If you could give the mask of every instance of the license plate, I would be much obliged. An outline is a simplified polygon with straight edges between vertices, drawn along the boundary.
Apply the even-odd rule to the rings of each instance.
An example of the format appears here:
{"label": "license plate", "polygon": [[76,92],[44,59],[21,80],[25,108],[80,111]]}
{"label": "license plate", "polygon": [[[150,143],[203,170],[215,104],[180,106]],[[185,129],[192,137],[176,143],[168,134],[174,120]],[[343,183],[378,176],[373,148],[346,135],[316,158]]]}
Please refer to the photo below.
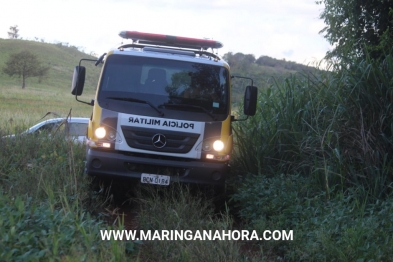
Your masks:
{"label": "license plate", "polygon": [[169,185],[170,181],[170,176],[160,175],[143,173],[141,175],[141,183],[153,184],[158,185]]}

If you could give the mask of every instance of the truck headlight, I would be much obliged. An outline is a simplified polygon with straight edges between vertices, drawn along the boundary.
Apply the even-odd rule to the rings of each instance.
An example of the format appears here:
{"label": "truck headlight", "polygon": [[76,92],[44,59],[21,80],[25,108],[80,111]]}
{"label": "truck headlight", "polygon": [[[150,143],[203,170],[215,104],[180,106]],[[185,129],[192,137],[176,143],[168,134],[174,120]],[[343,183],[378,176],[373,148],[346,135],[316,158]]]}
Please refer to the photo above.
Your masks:
{"label": "truck headlight", "polygon": [[104,138],[106,135],[106,131],[104,127],[100,127],[96,129],[95,132],[96,137],[100,139]]}
{"label": "truck headlight", "polygon": [[213,149],[218,152],[223,150],[224,148],[224,144],[221,140],[217,140],[215,141],[214,141],[213,145]]}

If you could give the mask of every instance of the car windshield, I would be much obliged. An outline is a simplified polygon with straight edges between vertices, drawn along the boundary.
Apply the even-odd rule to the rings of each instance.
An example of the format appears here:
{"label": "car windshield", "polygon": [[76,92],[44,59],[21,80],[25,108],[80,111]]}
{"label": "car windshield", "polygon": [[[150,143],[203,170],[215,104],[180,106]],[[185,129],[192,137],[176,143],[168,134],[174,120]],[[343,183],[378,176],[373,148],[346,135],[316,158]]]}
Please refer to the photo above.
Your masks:
{"label": "car windshield", "polygon": [[[142,115],[158,116],[157,108],[163,105],[183,105],[182,107],[168,106],[159,109],[164,112],[160,115],[170,118],[197,120],[212,120],[211,114],[215,115],[214,119],[221,120],[227,118],[229,99],[229,76],[226,68],[218,65],[196,63],[184,61],[124,55],[110,55],[105,63],[98,95],[98,101],[102,107],[120,112]],[[205,110],[192,110],[200,106]],[[184,105],[190,105],[189,111]]]}

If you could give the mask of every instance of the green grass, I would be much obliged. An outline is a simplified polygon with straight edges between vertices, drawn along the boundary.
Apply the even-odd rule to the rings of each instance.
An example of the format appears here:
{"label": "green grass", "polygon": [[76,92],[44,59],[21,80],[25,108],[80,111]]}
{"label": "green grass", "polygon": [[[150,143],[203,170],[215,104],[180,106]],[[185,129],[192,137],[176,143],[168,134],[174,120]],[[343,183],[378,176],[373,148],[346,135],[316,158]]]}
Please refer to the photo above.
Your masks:
{"label": "green grass", "polygon": [[95,261],[122,260],[115,259],[121,257],[124,262],[126,255],[125,243],[119,242],[107,242],[101,241],[99,231],[110,227],[89,214],[101,205],[101,200],[91,192],[89,187],[90,179],[83,174],[84,165],[83,161],[85,151],[84,147],[65,140],[63,137],[53,136],[49,138],[41,136],[26,136],[13,139],[0,139],[0,233],[2,237],[0,241],[0,261],[41,261],[54,260],[73,261],[78,260]]}
{"label": "green grass", "polygon": [[271,256],[277,254],[289,261],[391,261],[391,253],[393,249],[393,240],[391,236],[393,232],[393,197],[378,201],[359,201],[363,188],[352,188],[344,193],[335,194],[330,200],[326,200],[324,191],[317,188],[311,179],[296,175],[283,175],[270,178],[263,176],[250,176],[243,181],[242,185],[232,197],[232,203],[240,209],[239,214],[242,219],[248,222],[248,226],[260,233],[267,229],[293,230],[293,241],[285,241],[279,242],[271,241],[255,244],[260,245],[264,253]]}
{"label": "green grass", "polygon": [[[70,94],[70,89],[56,90],[39,86],[29,86],[25,89],[22,89],[14,85],[0,85],[0,111],[2,112],[0,116],[0,126],[7,127],[14,127],[9,131],[12,131],[17,126],[25,128],[37,123],[49,112],[53,112],[65,118],[71,110],[71,116],[78,117],[90,117],[92,111],[92,107],[75,101],[75,97]],[[94,98],[95,93],[91,89],[84,93],[82,100],[89,101]],[[56,116],[52,114],[44,119]]]}
{"label": "green grass", "polygon": [[393,179],[391,175],[392,155],[392,109],[390,80],[393,69],[393,64],[389,56],[382,64],[372,64],[365,62],[356,66],[354,70],[318,75],[294,76],[276,84],[263,91],[259,99],[258,114],[248,121],[236,123],[234,129],[237,141],[235,165],[245,172],[256,174],[274,175],[282,173],[300,173],[318,180],[322,188],[328,193],[331,187],[338,186],[342,190],[354,185],[363,185],[373,196],[378,198],[389,193]]}
{"label": "green grass", "polygon": [[103,227],[109,227],[93,218],[87,213],[80,212],[77,208],[73,207],[65,208],[52,208],[50,204],[43,203],[39,204],[35,203],[31,198],[26,198],[18,197],[12,200],[4,195],[0,195],[0,201],[1,227],[0,232],[2,236],[1,245],[0,257],[2,261],[46,261],[51,260],[74,261],[106,261],[111,260],[122,261],[126,261],[126,257],[124,243],[119,242],[115,243],[109,243],[102,241],[99,237],[99,230]]}
{"label": "green grass", "polygon": [[[192,232],[206,230],[218,231],[227,230],[234,230],[234,222],[232,216],[227,212],[216,214],[212,200],[205,194],[207,191],[192,190],[187,186],[174,184],[167,188],[149,187],[140,189],[137,194],[137,202],[140,207],[140,211],[138,215],[138,222],[141,228],[145,230],[192,230]],[[139,254],[142,261],[258,261],[263,258],[262,254],[248,260],[240,248],[245,244],[240,241],[226,240],[219,241],[199,240],[181,241],[177,240],[167,241],[154,240],[143,244]]]}
{"label": "green grass", "polygon": [[[37,56],[38,60],[41,61],[43,66],[47,66],[50,68],[48,77],[44,79],[41,86],[56,90],[70,89],[73,72],[76,65],[78,65],[80,59],[85,58],[95,59],[93,57],[79,51],[74,47],[69,47],[58,44],[41,43],[41,42],[13,39],[0,39],[0,81],[9,84],[15,83],[16,86],[21,86],[21,81],[14,82],[10,77],[2,72],[2,69],[9,58],[11,54],[18,53],[27,48],[32,53]],[[87,67],[86,84],[87,89],[94,90],[97,84],[100,68],[95,66],[90,61],[83,64]],[[26,88],[33,85],[37,86],[38,80],[37,78],[28,78],[28,84]]]}
{"label": "green grass", "polygon": [[239,216],[246,220],[251,227],[263,229],[269,227],[294,230],[295,239],[294,243],[268,243],[262,246],[266,253],[280,254],[284,258],[291,260],[332,261],[379,261],[390,260],[392,226],[393,216],[391,204],[393,193],[393,178],[392,174],[393,156],[393,112],[392,101],[393,56],[389,55],[381,62],[366,60],[358,63],[349,68],[338,67],[330,73],[320,71],[316,74],[296,75],[275,83],[261,93],[256,116],[244,122],[235,123],[236,144],[233,164],[234,170],[232,199],[237,207]]}
{"label": "green grass", "polygon": [[[11,54],[19,52],[27,48],[34,54],[35,54],[42,63],[50,68],[48,77],[39,83],[37,78],[28,78],[24,90],[21,89],[21,79],[9,77],[0,70],[0,127],[6,127],[10,132],[14,132],[16,127],[23,129],[35,124],[49,112],[53,112],[63,117],[67,116],[71,110],[71,116],[90,117],[92,111],[91,107],[75,101],[75,97],[71,95],[71,86],[73,70],[81,58],[94,58],[86,54],[79,52],[76,48],[63,46],[60,44],[51,44],[32,41],[5,39],[0,39],[0,69],[4,67],[7,60]],[[87,68],[87,76],[84,95],[80,99],[90,102],[94,97],[100,68],[88,62],[84,64]],[[55,117],[54,114],[48,117]]]}

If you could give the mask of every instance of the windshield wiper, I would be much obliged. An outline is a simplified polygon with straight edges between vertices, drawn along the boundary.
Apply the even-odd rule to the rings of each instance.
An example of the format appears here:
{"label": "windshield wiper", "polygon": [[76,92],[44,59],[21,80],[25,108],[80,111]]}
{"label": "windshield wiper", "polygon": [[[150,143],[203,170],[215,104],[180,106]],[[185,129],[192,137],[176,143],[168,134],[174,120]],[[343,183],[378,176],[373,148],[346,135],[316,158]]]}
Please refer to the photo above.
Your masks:
{"label": "windshield wiper", "polygon": [[158,112],[160,116],[164,116],[164,113],[161,111],[155,106],[150,102],[145,100],[133,98],[115,97],[107,97],[107,99],[117,100],[124,101],[140,103],[148,104],[150,106],[156,111]]}
{"label": "windshield wiper", "polygon": [[158,107],[163,107],[161,106],[168,107],[173,107],[189,109],[197,109],[201,111],[202,111],[210,116],[213,120],[217,120],[217,119],[214,115],[204,108],[200,106],[195,105],[183,104],[179,104],[165,103],[161,105]]}

